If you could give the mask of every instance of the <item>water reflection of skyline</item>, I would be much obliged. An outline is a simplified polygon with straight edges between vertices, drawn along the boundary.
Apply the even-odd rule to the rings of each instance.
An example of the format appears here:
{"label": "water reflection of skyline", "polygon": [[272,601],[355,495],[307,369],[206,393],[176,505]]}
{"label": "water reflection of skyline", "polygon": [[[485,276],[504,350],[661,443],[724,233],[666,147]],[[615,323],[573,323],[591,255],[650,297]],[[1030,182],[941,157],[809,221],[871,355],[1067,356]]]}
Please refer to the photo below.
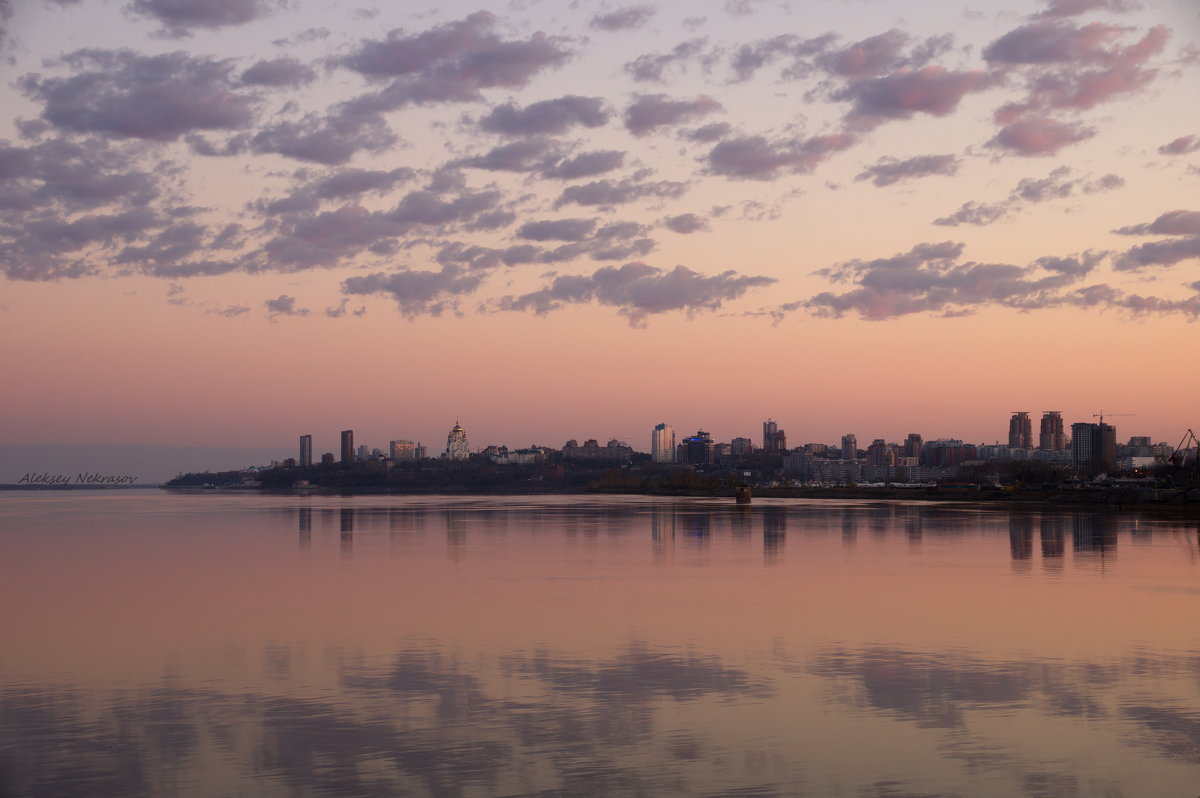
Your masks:
{"label": "water reflection of skyline", "polygon": [[[681,538],[703,547],[718,538],[744,542],[761,535],[764,563],[779,563],[784,557],[789,529],[800,536],[837,532],[846,550],[854,550],[863,523],[877,542],[901,535],[910,546],[919,546],[926,537],[943,542],[961,540],[970,532],[986,535],[1003,528],[1009,540],[1009,555],[1016,571],[1026,572],[1037,558],[1046,572],[1059,572],[1068,552],[1077,566],[1090,568],[1114,564],[1120,537],[1146,545],[1162,534],[1192,536],[1186,544],[1200,554],[1200,522],[1161,522],[1154,526],[1139,518],[1112,513],[1021,509],[983,513],[933,504],[893,504],[816,507],[810,504],[753,506],[667,502],[625,507],[518,506],[502,508],[424,505],[389,507],[294,508],[301,549],[310,549],[314,511],[336,520],[342,555],[353,556],[355,534],[375,534],[386,529],[393,544],[441,524],[451,558],[465,555],[471,530],[489,536],[553,529],[582,539],[645,534],[661,563]],[[1066,531],[1071,530],[1069,552]]]}
{"label": "water reflection of skyline", "polygon": [[0,795],[161,796],[212,794],[279,796],[688,795],[1006,796],[1183,794],[1200,780],[1200,645],[1185,620],[1196,596],[1198,524],[1028,507],[1013,511],[916,504],[576,500],[405,500],[245,501],[238,509],[216,502],[173,518],[158,505],[150,521],[86,516],[86,534],[43,530],[0,536],[9,565],[0,593],[17,612],[0,617],[7,655],[0,663]]}

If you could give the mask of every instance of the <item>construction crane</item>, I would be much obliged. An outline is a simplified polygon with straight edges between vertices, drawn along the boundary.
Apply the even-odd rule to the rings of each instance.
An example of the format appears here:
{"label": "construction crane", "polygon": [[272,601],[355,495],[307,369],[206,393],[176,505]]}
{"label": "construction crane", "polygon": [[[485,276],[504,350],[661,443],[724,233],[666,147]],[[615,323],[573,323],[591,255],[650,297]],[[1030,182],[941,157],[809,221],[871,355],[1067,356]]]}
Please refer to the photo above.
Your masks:
{"label": "construction crane", "polygon": [[1197,462],[1200,463],[1200,440],[1192,429],[1189,428],[1172,454],[1171,459],[1175,461],[1175,456],[1179,454],[1178,465],[1181,467],[1187,463],[1187,448],[1195,447],[1197,452]]}
{"label": "construction crane", "polygon": [[[1103,410],[1097,414],[1092,414],[1094,418],[1098,418],[1100,425],[1104,423],[1105,414]],[[1106,415],[1110,417],[1125,416],[1132,416],[1137,414],[1129,413],[1111,413]]]}

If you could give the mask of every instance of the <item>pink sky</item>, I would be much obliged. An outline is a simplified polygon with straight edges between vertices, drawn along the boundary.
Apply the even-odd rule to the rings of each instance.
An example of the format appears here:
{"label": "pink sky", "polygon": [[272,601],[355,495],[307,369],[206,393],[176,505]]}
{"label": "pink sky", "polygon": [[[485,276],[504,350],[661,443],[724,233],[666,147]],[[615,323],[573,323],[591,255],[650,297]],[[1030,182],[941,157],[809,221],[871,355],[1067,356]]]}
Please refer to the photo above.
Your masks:
{"label": "pink sky", "polygon": [[1068,424],[1108,411],[1122,441],[1135,433],[1175,443],[1196,418],[1195,320],[1200,311],[1199,13],[1190,2],[1085,0],[969,6],[947,2],[544,4],[459,3],[350,6],[272,0],[0,3],[7,120],[0,133],[0,333],[2,444],[146,444],[290,447],[307,432],[320,452],[335,449],[341,428],[373,447],[404,437],[437,449],[457,417],[475,445],[560,445],[568,438],[622,438],[644,450],[653,424],[758,439],[763,419],[775,418],[794,444],[840,437],[1003,439],[1012,410],[1061,410]]}

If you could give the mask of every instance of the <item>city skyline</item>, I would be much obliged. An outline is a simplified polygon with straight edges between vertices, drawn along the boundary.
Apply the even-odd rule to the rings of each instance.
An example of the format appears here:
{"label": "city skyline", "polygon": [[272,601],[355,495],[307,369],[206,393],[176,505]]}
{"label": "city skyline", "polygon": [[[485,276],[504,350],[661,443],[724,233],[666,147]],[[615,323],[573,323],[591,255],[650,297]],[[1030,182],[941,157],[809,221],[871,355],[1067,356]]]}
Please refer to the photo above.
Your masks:
{"label": "city skyline", "polygon": [[10,75],[0,89],[0,279],[1,445],[273,446],[303,430],[343,429],[384,447],[399,434],[439,451],[447,417],[469,418],[472,440],[545,441],[616,437],[646,447],[644,428],[669,415],[677,437],[706,429],[718,440],[761,439],[758,424],[771,417],[795,441],[902,440],[909,433],[1003,443],[1013,408],[1027,408],[1037,443],[1041,408],[1056,408],[1068,426],[1110,409],[1121,427],[1170,443],[1200,424],[1193,403],[1198,378],[1180,362],[1200,316],[1200,132],[1193,101],[1200,95],[1200,11],[1189,0],[1018,0],[1002,7],[901,0],[517,3],[452,1],[343,7],[310,0],[0,0],[0,52]]}

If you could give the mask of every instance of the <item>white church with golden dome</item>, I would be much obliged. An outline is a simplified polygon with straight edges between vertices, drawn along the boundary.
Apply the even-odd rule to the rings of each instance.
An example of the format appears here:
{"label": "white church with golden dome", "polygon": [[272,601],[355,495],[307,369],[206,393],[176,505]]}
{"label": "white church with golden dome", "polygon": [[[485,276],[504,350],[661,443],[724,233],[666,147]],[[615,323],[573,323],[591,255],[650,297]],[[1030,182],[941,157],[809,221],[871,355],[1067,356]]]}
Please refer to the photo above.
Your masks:
{"label": "white church with golden dome", "polygon": [[454,426],[450,431],[447,438],[447,446],[445,454],[445,458],[451,460],[465,460],[469,459],[470,451],[466,432],[457,421]]}

